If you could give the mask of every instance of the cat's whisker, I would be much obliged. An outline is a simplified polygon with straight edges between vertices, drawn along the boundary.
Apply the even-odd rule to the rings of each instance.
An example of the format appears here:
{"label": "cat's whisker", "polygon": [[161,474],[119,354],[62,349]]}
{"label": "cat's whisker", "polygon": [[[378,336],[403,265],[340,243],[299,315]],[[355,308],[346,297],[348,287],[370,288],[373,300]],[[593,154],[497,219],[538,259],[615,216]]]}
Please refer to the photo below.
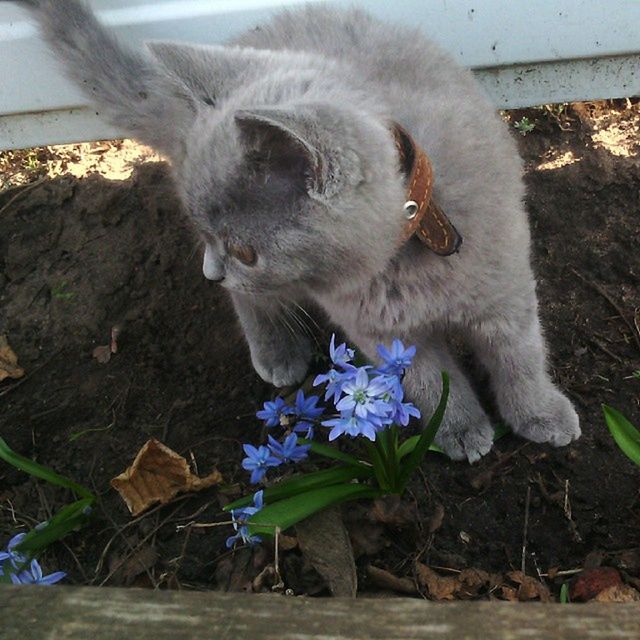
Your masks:
{"label": "cat's whisker", "polygon": [[282,308],[284,314],[290,318],[302,331],[304,333],[310,336],[312,336],[310,329],[302,319],[296,314],[294,310],[284,306]]}
{"label": "cat's whisker", "polygon": [[322,332],[322,329],[316,320],[297,302],[295,300],[291,300],[292,303],[309,319],[316,329],[320,332]]}

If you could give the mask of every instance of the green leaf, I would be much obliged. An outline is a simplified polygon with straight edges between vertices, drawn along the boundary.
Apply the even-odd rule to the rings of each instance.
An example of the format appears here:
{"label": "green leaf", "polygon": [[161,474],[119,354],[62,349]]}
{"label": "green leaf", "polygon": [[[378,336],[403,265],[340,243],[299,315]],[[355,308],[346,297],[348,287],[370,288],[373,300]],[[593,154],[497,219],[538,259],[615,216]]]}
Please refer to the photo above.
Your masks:
{"label": "green leaf", "polygon": [[561,587],[560,594],[560,603],[565,604],[569,603],[570,601],[569,590],[569,584],[567,583],[563,583]]}
{"label": "green leaf", "polygon": [[444,416],[447,404],[449,393],[449,377],[447,373],[442,371],[442,391],[439,403],[431,419],[421,435],[416,445],[409,455],[407,460],[400,475],[399,482],[399,489],[403,491],[409,479],[413,473],[421,463],[435,436]]}
{"label": "green leaf", "polygon": [[[263,498],[265,505],[314,489],[334,485],[355,479],[365,479],[373,476],[373,469],[363,465],[362,467],[350,466],[340,466],[311,473],[292,477],[264,490]],[[252,504],[253,495],[239,499],[223,508],[225,512]]]}
{"label": "green leaf", "polygon": [[277,528],[284,531],[298,522],[319,511],[330,506],[355,499],[378,497],[381,492],[366,485],[358,484],[339,484],[302,493],[266,506],[260,511],[250,518],[248,522],[250,534],[268,535],[273,536]]}
{"label": "green leaf", "polygon": [[380,489],[387,491],[391,489],[385,465],[379,450],[375,444],[363,436],[362,441],[373,467],[376,480]]}
{"label": "green leaf", "polygon": [[84,487],[63,476],[56,473],[50,469],[39,464],[13,451],[7,444],[4,439],[0,438],[0,458],[17,468],[35,477],[42,479],[55,485],[70,489],[84,498],[95,500],[93,494]]}
{"label": "green leaf", "polygon": [[640,431],[621,413],[617,410],[607,405],[602,405],[602,407],[607,425],[612,435],[619,447],[636,465],[640,466]]}
{"label": "green leaf", "polygon": [[84,498],[64,507],[43,526],[31,530],[16,548],[19,551],[34,556],[54,542],[62,538],[70,532],[85,524],[89,517],[85,510],[92,507],[95,501],[93,498]]}
{"label": "green leaf", "polygon": [[346,463],[350,465],[366,468],[366,465],[355,457],[351,455],[344,453],[333,447],[321,444],[305,438],[298,438],[297,443],[299,445],[310,445],[310,450],[318,455],[328,458],[338,460]]}

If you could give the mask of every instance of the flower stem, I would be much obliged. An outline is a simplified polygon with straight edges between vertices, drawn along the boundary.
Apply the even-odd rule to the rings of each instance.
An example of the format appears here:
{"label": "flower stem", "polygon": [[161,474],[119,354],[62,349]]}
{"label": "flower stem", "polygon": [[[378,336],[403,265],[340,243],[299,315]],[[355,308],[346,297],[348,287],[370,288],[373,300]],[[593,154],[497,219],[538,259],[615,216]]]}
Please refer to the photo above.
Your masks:
{"label": "flower stem", "polygon": [[373,466],[374,472],[378,485],[382,491],[390,491],[390,485],[384,460],[377,445],[363,437],[363,443],[367,451],[369,459]]}

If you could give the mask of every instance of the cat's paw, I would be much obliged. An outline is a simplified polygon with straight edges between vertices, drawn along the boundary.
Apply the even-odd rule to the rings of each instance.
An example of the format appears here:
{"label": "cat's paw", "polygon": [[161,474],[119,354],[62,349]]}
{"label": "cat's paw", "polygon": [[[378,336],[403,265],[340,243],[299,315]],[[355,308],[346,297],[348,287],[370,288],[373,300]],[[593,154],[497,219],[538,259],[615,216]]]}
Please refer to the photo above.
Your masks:
{"label": "cat's paw", "polygon": [[581,433],[578,416],[569,400],[554,387],[546,396],[540,404],[540,408],[532,415],[513,421],[512,428],[514,432],[525,439],[540,443],[549,443],[556,447],[565,446],[580,437]]}
{"label": "cat's paw", "polygon": [[493,445],[494,429],[486,416],[482,416],[475,421],[466,420],[458,422],[444,422],[436,434],[435,442],[452,460],[467,460],[472,463],[477,461],[489,452]]}
{"label": "cat's paw", "polygon": [[312,353],[310,343],[305,339],[276,348],[271,345],[252,350],[251,356],[254,369],[263,380],[278,388],[296,385],[304,380],[308,369]]}

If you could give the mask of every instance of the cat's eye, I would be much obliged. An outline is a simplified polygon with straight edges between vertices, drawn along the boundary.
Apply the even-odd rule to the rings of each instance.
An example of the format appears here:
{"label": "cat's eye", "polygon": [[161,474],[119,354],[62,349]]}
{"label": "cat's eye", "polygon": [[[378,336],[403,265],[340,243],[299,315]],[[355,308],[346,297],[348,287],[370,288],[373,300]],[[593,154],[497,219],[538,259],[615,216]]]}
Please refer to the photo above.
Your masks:
{"label": "cat's eye", "polygon": [[248,266],[254,266],[257,260],[257,255],[255,250],[252,246],[235,243],[228,243],[227,250],[229,254],[237,259],[242,263]]}

